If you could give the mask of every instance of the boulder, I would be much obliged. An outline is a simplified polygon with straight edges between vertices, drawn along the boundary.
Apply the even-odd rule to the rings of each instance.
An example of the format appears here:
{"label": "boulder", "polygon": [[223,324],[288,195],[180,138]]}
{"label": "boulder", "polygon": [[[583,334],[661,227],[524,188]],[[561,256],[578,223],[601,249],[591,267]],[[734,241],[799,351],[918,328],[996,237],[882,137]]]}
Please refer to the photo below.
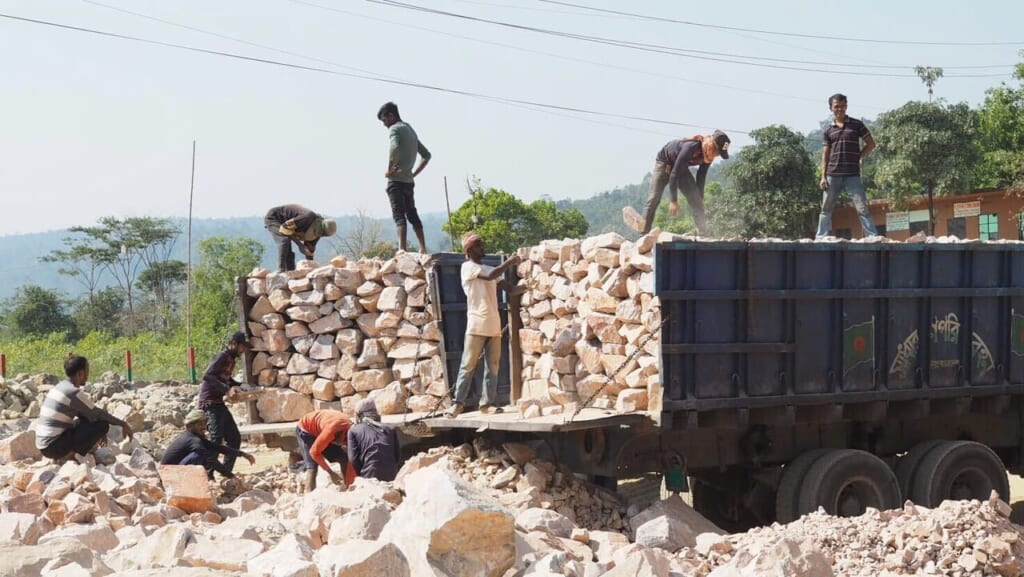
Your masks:
{"label": "boulder", "polygon": [[438,572],[453,577],[467,577],[471,576],[500,577],[513,566],[515,559],[515,542],[514,519],[511,513],[479,489],[469,484],[446,467],[436,465],[419,470],[404,479],[406,497],[382,532],[379,540],[396,544],[409,560],[412,573],[416,575]]}
{"label": "boulder", "polygon": [[395,544],[366,540],[353,540],[343,544],[326,546],[317,551],[314,557],[321,577],[410,577],[409,564],[404,554]]}
{"label": "boulder", "polygon": [[0,542],[8,542],[19,543],[27,545],[35,545],[42,534],[42,528],[37,521],[37,516],[29,513],[4,512],[0,514]]}
{"label": "boulder", "polygon": [[25,459],[40,460],[42,457],[35,444],[35,432],[31,430],[16,433],[0,440],[0,464],[11,463]]}
{"label": "boulder", "polygon": [[62,539],[69,539],[82,543],[92,551],[102,553],[107,553],[119,545],[120,541],[113,530],[109,526],[96,524],[81,525],[77,524],[63,527],[55,530],[41,537],[39,541],[40,546]]}
{"label": "boulder", "polygon": [[528,532],[533,531],[543,531],[562,538],[569,538],[576,526],[570,519],[559,513],[551,510],[540,508],[530,508],[516,515],[515,524],[518,529]]}
{"label": "boulder", "polygon": [[112,568],[121,571],[133,569],[147,569],[161,567],[176,567],[187,546],[195,540],[193,533],[185,524],[175,524],[161,527],[137,544],[124,550],[118,551],[108,557],[108,561]]}
{"label": "boulder", "polygon": [[204,536],[196,536],[196,541],[188,544],[181,559],[186,563],[195,567],[204,567],[229,571],[245,571],[248,560],[260,555],[265,550],[262,542],[251,540],[239,540],[231,542],[229,546]]}
{"label": "boulder", "polygon": [[313,410],[312,400],[304,395],[288,389],[270,389],[263,392],[257,399],[257,408],[263,421],[269,423],[295,421],[299,420],[303,415]]}
{"label": "boulder", "polygon": [[41,577],[43,569],[54,559],[58,559],[67,564],[74,563],[88,569],[100,569],[102,564],[89,549],[86,545],[71,539],[60,539],[53,541],[46,545],[25,545],[14,543],[0,543],[0,575],[7,577]]}
{"label": "boulder", "polygon": [[391,369],[369,369],[356,372],[352,376],[352,385],[357,392],[367,392],[383,388],[394,379]]}
{"label": "boulder", "polygon": [[376,540],[391,517],[391,508],[381,503],[377,503],[370,506],[361,508],[344,514],[331,522],[327,541],[328,545],[338,545],[355,540]]}
{"label": "boulder", "polygon": [[283,537],[273,548],[249,560],[247,564],[248,575],[255,577],[319,577],[319,572],[316,565],[312,561],[313,555],[311,547],[307,540],[292,534],[288,534]]}
{"label": "boulder", "polygon": [[189,513],[204,512],[212,510],[214,505],[213,497],[210,491],[207,476],[204,467],[196,465],[159,465],[158,470],[167,498],[167,504]]}
{"label": "boulder", "polygon": [[672,496],[655,503],[631,518],[629,523],[634,529],[636,542],[652,547],[657,547],[669,550],[676,550],[684,546],[693,548],[696,544],[696,536],[702,533],[724,534],[724,531],[709,521],[676,496]]}

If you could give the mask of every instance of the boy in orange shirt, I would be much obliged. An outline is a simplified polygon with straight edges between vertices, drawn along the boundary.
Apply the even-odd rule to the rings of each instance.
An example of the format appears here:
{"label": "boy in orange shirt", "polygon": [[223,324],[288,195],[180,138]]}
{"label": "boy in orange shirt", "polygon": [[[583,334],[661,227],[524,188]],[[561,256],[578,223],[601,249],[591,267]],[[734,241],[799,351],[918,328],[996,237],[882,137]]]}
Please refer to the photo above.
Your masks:
{"label": "boy in orange shirt", "polygon": [[[337,485],[349,485],[355,478],[354,470],[348,460],[345,445],[348,431],[352,424],[348,416],[337,410],[317,410],[306,414],[300,420],[296,428],[296,435],[303,458],[305,471],[305,488],[308,493],[316,488],[317,467],[322,468],[329,474],[331,481]],[[333,470],[327,462],[340,463],[344,477]]]}

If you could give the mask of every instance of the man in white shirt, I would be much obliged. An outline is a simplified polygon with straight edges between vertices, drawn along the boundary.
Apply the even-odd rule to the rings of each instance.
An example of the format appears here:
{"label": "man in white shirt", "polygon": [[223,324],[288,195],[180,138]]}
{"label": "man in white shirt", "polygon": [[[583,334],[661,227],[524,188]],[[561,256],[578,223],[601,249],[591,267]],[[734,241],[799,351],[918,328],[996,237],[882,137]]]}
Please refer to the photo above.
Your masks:
{"label": "man in white shirt", "polygon": [[479,412],[486,413],[502,412],[501,407],[491,406],[496,400],[497,384],[501,354],[501,326],[496,289],[499,287],[513,295],[516,287],[501,278],[506,271],[520,262],[519,255],[513,255],[499,266],[493,267],[481,263],[485,253],[481,236],[472,230],[463,235],[462,244],[467,259],[461,269],[462,286],[467,296],[467,328],[462,359],[455,389],[454,402],[447,415],[454,418],[463,411],[464,405],[481,352],[484,352],[485,372]]}

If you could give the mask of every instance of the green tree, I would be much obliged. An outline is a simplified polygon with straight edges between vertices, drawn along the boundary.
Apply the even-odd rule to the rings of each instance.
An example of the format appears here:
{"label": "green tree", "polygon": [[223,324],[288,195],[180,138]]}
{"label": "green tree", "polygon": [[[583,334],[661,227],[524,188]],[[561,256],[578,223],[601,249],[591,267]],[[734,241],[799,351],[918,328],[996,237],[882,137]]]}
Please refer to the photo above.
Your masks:
{"label": "green tree", "polygon": [[192,298],[193,326],[197,332],[204,332],[208,335],[224,335],[237,325],[235,302],[236,285],[235,278],[247,274],[261,263],[264,247],[258,242],[250,238],[242,238],[210,237],[199,242],[197,246],[199,253],[199,263],[193,274],[194,289]]}
{"label": "green tree", "polygon": [[[397,253],[398,247],[395,243],[381,240],[363,249],[361,256],[367,258],[375,258],[385,260],[392,258]],[[415,245],[415,243],[410,243],[410,247]]]}
{"label": "green tree", "polygon": [[73,307],[72,317],[77,333],[83,336],[92,332],[99,332],[115,337],[123,335],[122,324],[120,318],[124,310],[125,299],[122,291],[114,287],[108,287],[97,291],[87,298],[79,299]]}
{"label": "green tree", "polygon": [[937,81],[943,77],[944,71],[942,67],[915,66],[915,72],[921,81],[927,88],[929,98],[929,102],[931,102],[933,97],[933,88]]}
{"label": "green tree", "polygon": [[170,326],[175,306],[177,290],[187,279],[187,264],[178,260],[167,260],[154,263],[143,271],[139,276],[137,286],[144,291],[151,297],[157,322],[162,330],[167,330]]}
{"label": "green tree", "polygon": [[5,303],[5,316],[7,320],[8,330],[14,336],[43,336],[53,333],[60,333],[69,339],[74,337],[74,326],[67,310],[67,304],[56,291],[46,289],[36,285],[25,285],[19,289],[15,296]]}
{"label": "green tree", "polygon": [[451,220],[442,227],[445,232],[458,238],[468,230],[475,230],[483,237],[488,252],[512,252],[521,247],[533,246],[545,239],[554,238],[577,237],[584,235],[587,229],[586,220],[578,210],[571,209],[560,212],[551,200],[539,200],[528,205],[512,194],[503,190],[494,188],[483,189],[478,184],[471,189],[471,197],[452,214]]}
{"label": "green tree", "polygon": [[889,198],[899,202],[913,195],[927,195],[929,210],[929,234],[933,233],[934,219],[933,196],[954,194],[971,191],[972,178],[981,157],[974,141],[977,131],[977,116],[966,103],[950,105],[944,103],[909,102],[898,108],[879,115],[880,128],[875,135],[878,146],[878,157],[875,178],[879,187],[886,191]]}
{"label": "green tree", "polygon": [[780,125],[771,125],[750,132],[755,144],[745,147],[725,169],[729,185],[719,192],[707,195],[707,206],[712,227],[716,234],[724,236],[803,238],[813,234],[816,216],[820,209],[821,197],[815,163],[805,146],[805,136]]}
{"label": "green tree", "polygon": [[[987,91],[985,100],[978,112],[978,144],[982,152],[982,158],[975,177],[975,186],[981,188],[1024,187],[1024,63],[1018,65],[1014,77],[1023,84],[1017,87],[1009,86],[1004,83]],[[1024,58],[1024,50],[1020,53]]]}

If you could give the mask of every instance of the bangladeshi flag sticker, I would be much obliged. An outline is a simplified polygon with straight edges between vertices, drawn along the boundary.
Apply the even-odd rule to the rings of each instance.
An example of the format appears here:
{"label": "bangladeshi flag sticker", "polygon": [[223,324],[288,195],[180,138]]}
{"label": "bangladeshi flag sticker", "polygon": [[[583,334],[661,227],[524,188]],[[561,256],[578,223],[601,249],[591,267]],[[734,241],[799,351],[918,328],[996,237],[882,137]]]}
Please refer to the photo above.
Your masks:
{"label": "bangladeshi flag sticker", "polygon": [[844,330],[844,353],[843,357],[844,373],[863,363],[870,363],[873,367],[874,363],[874,317],[870,321],[850,326]]}

